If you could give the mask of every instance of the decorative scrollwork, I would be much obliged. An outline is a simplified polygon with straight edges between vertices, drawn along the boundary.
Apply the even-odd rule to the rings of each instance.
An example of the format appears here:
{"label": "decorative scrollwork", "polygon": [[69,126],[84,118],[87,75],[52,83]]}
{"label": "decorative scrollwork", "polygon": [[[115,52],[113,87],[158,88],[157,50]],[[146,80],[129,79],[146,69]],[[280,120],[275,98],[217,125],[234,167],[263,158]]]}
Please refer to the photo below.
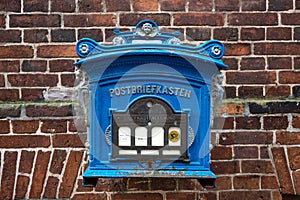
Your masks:
{"label": "decorative scrollwork", "polygon": [[110,125],[106,128],[105,133],[105,139],[107,143],[107,144],[111,146],[112,145],[111,136],[111,125]]}

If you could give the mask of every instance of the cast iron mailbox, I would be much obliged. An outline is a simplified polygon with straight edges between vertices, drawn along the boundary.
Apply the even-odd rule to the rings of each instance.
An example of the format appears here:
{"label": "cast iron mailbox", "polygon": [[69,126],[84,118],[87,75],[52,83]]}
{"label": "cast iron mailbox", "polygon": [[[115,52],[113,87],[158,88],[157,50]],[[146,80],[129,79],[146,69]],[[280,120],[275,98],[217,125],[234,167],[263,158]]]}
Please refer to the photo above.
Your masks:
{"label": "cast iron mailbox", "polygon": [[220,59],[224,53],[224,47],[219,41],[213,40],[208,41],[198,46],[183,45],[177,37],[181,34],[177,31],[170,33],[160,31],[158,25],[150,20],[144,20],[139,22],[133,32],[122,32],[115,30],[116,37],[112,40],[114,45],[101,45],[89,38],[80,39],[76,46],[76,51],[81,60],[76,63],[80,70],[85,72],[88,78],[89,98],[89,164],[83,175],[85,185],[95,185],[98,178],[137,177],[197,178],[202,185],[214,186],[215,176],[210,170],[210,130],[211,92],[212,78],[221,69],[228,68]]}

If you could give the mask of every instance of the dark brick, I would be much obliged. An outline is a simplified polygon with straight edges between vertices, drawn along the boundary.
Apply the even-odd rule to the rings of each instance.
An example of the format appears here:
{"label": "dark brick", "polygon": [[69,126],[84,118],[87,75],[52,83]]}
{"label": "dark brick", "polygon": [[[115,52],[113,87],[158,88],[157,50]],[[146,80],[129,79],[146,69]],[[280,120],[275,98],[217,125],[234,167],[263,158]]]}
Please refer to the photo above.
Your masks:
{"label": "dark brick", "polygon": [[282,24],[287,25],[300,25],[300,14],[299,12],[297,13],[283,13],[281,14],[281,18]]}
{"label": "dark brick", "polygon": [[53,153],[52,159],[49,171],[52,173],[57,174],[61,174],[64,164],[67,154],[65,150],[61,150],[55,149]]}
{"label": "dark brick", "polygon": [[178,179],[178,186],[179,190],[202,190],[203,188],[200,183],[199,183],[197,179]]}
{"label": "dark brick", "polygon": [[133,194],[127,193],[116,193],[112,194],[112,200],[131,200],[135,199],[152,200],[163,200],[163,195],[159,193],[137,193]]}
{"label": "dark brick", "polygon": [[264,189],[278,189],[279,187],[276,176],[262,176],[261,179],[261,188]]}
{"label": "dark brick", "polygon": [[198,194],[195,192],[169,192],[167,193],[166,194],[166,199],[169,200],[181,200],[192,199],[196,199],[196,196],[198,199]]}
{"label": "dark brick", "polygon": [[151,14],[141,14],[132,13],[128,14],[120,14],[120,25],[130,26],[134,26],[140,21],[144,19],[150,19],[154,21],[161,26],[169,26],[171,18],[169,14],[165,13]]}
{"label": "dark brick", "polygon": [[276,27],[277,28],[267,28],[267,39],[270,40],[291,40],[292,38],[292,30],[291,28],[281,27],[280,28]]}
{"label": "dark brick", "polygon": [[57,0],[51,0],[51,11],[56,12],[73,12],[75,11],[76,3],[75,5],[75,0],[63,0],[65,1]]}
{"label": "dark brick", "polygon": [[78,14],[76,15],[68,15],[64,16],[64,23],[65,27],[93,27],[110,26],[114,26],[115,24],[115,15],[111,14]]}
{"label": "dark brick", "polygon": [[30,192],[29,197],[32,198],[41,198],[41,196],[43,189],[43,184],[47,173],[47,169],[51,153],[50,151],[44,152],[40,150],[38,153],[34,169],[33,178],[34,181],[32,183]]}
{"label": "dark brick", "polygon": [[127,188],[131,191],[138,191],[149,190],[150,188],[149,189],[150,183],[150,179],[148,178],[129,178],[128,180],[128,184]]}
{"label": "dark brick", "polygon": [[47,69],[47,61],[43,60],[24,60],[22,64],[22,71],[27,72],[36,72],[34,71],[41,72],[45,72]]}
{"label": "dark brick", "polygon": [[32,30],[24,30],[24,42],[35,43],[48,42],[48,30],[40,29],[34,29]]}
{"label": "dark brick", "polygon": [[81,151],[71,151],[67,161],[66,166],[62,180],[62,182],[59,189],[59,198],[70,198],[73,191],[73,187],[74,187],[78,172],[80,166],[82,161],[83,152]]}
{"label": "dark brick", "polygon": [[214,14],[208,13],[182,13],[178,14],[176,13],[173,15],[174,19],[174,25],[177,26],[182,26],[180,25],[189,26],[206,26],[204,25],[211,26],[220,26],[224,25],[224,17],[222,14],[218,13]]}
{"label": "dark brick", "polygon": [[237,146],[239,147],[234,147],[234,158],[237,159],[254,158],[258,158],[258,148],[254,146]]}
{"label": "dark brick", "polygon": [[46,148],[50,146],[50,140],[49,136],[33,135],[28,135],[24,136],[18,135],[14,135],[12,136],[0,136],[0,148],[29,148],[44,147]]}
{"label": "dark brick", "polygon": [[213,9],[213,1],[211,0],[200,0],[202,1],[196,0],[189,0],[188,3],[189,7],[189,11],[212,11]]}
{"label": "dark brick", "polygon": [[225,64],[229,66],[231,70],[238,70],[238,60],[235,58],[228,58],[226,57],[222,59],[224,63]]}
{"label": "dark brick", "polygon": [[0,30],[0,43],[20,43],[21,41],[21,31],[17,30]]}
{"label": "dark brick", "polygon": [[237,161],[219,161],[217,162],[212,162],[211,167],[210,167],[213,172],[218,175],[224,174],[225,175],[231,174],[235,174],[240,172],[239,162]]}
{"label": "dark brick", "polygon": [[3,169],[1,174],[2,176],[1,184],[1,188],[0,199],[13,199],[14,185],[16,173],[17,159],[17,152],[5,152],[4,157]]}
{"label": "dark brick", "polygon": [[248,40],[253,41],[264,40],[265,38],[265,32],[264,28],[241,28],[241,40]]}
{"label": "dark brick", "polygon": [[[100,178],[99,180],[98,178],[98,182],[95,188],[95,191],[101,191],[99,192],[106,191],[116,191],[116,192],[120,191],[124,191],[126,190],[126,186],[128,181],[127,178],[119,179],[121,178],[112,178],[108,179],[104,178]],[[141,181],[143,181],[142,179]]]}
{"label": "dark brick", "polygon": [[58,106],[43,106],[29,105],[27,106],[26,107],[26,113],[28,117],[59,117],[72,116],[73,114],[72,109],[72,105]]}
{"label": "dark brick", "polygon": [[24,3],[24,12],[33,12],[37,11],[46,12],[48,11],[48,1],[31,0],[25,0]]}
{"label": "dark brick", "polygon": [[51,31],[51,41],[54,42],[74,42],[76,40],[75,31],[76,30],[70,29],[55,29]]}
{"label": "dark brick", "polygon": [[0,72],[19,72],[20,70],[20,62],[18,61],[0,61]]}
{"label": "dark brick", "polygon": [[290,95],[290,86],[266,86],[265,89],[265,96],[268,97],[272,97],[270,98],[277,97],[289,97]]}
{"label": "dark brick", "polygon": [[0,118],[13,117],[19,117],[21,113],[21,106],[8,106],[6,107],[0,108]]}
{"label": "dark brick", "polygon": [[0,130],[0,134],[5,134],[10,132],[10,125],[8,120],[0,120],[0,125],[1,129]]}
{"label": "dark brick", "polygon": [[242,172],[245,173],[258,173],[269,174],[273,174],[274,172],[273,167],[271,161],[261,160],[243,160],[242,163]]}
{"label": "dark brick", "polygon": [[56,197],[57,189],[59,182],[58,178],[50,176],[49,175],[45,189],[45,191],[43,197],[43,198],[50,199],[55,199]]}
{"label": "dark brick", "polygon": [[32,27],[56,27],[60,26],[61,22],[60,16],[55,14],[51,15],[39,14],[28,14],[26,15],[10,15],[10,27],[25,27],[23,28]]}
{"label": "dark brick", "polygon": [[21,12],[21,1],[17,0],[8,0],[10,1],[5,0],[3,1],[1,1],[0,4],[0,10],[6,12]]}
{"label": "dark brick", "polygon": [[265,59],[261,57],[252,57],[248,58],[242,58],[241,63],[240,61],[241,69],[242,70],[264,70],[265,68]]}
{"label": "dark brick", "polygon": [[288,147],[288,152],[287,150],[288,154],[289,162],[291,170],[295,170],[300,169],[300,147]]}
{"label": "dark brick", "polygon": [[36,132],[39,127],[39,121],[35,120],[13,120],[12,123],[12,128],[14,133],[36,133]]}
{"label": "dark brick", "polygon": [[263,200],[267,200],[271,199],[271,192],[269,191],[221,191],[219,195],[220,199],[225,200],[242,199],[252,200],[256,200],[260,199]]}
{"label": "dark brick", "polygon": [[259,86],[257,87],[247,86],[243,86],[238,88],[238,96],[241,98],[259,98],[263,97],[263,87],[259,87]]}
{"label": "dark brick", "polygon": [[0,87],[4,87],[5,85],[5,80],[4,75],[0,74]]}
{"label": "dark brick", "polygon": [[211,151],[211,159],[214,160],[228,160],[232,159],[232,149],[231,147],[215,146]]}
{"label": "dark brick", "polygon": [[300,9],[300,0],[296,0],[296,9]]}
{"label": "dark brick", "polygon": [[53,74],[12,74],[8,75],[8,80],[12,86],[27,87],[43,87],[56,86],[58,82],[58,76]]}
{"label": "dark brick", "polygon": [[300,40],[300,27],[295,27],[294,30],[294,39],[296,40]]}
{"label": "dark brick", "polygon": [[268,57],[268,69],[292,69],[292,61],[290,57]]}
{"label": "dark brick", "polygon": [[40,101],[44,100],[43,93],[44,89],[21,89],[21,100],[26,101]]}
{"label": "dark brick", "polygon": [[296,116],[294,116],[293,119],[292,124],[294,128],[300,128],[300,115]]}
{"label": "dark brick", "polygon": [[300,73],[299,71],[280,71],[279,76],[279,82],[285,84],[297,84],[299,83]]}
{"label": "dark brick", "polygon": [[291,0],[269,0],[268,3],[269,1],[269,6],[268,10],[271,11],[281,11],[293,9],[293,1]]}
{"label": "dark brick", "polygon": [[245,132],[235,132],[225,133],[221,133],[220,138],[220,144],[224,145],[237,144],[271,144],[273,139],[273,135],[272,132],[263,132],[259,131],[253,132],[249,132],[243,131]]}
{"label": "dark brick", "polygon": [[5,28],[6,24],[6,22],[5,17],[6,19],[5,15],[1,14],[3,15],[0,15],[0,26],[1,28]]}
{"label": "dark brick", "polygon": [[286,129],[288,126],[288,121],[287,116],[268,116],[263,118],[264,122],[264,129],[267,130],[275,130]]}
{"label": "dark brick", "polygon": [[130,0],[105,0],[106,5],[106,9],[108,12],[125,11],[130,11]]}
{"label": "dark brick", "polygon": [[9,102],[18,101],[20,99],[19,94],[19,90],[15,89],[0,89],[0,101],[4,101]]}
{"label": "dark brick", "polygon": [[25,199],[28,188],[29,182],[30,181],[29,177],[25,176],[19,175],[17,179],[16,192],[15,198],[18,199]]}
{"label": "dark brick", "polygon": [[61,74],[61,82],[62,86],[70,87],[74,87],[75,79],[75,74]]}
{"label": "dark brick", "polygon": [[270,102],[263,104],[251,103],[249,104],[250,112],[250,113],[255,114],[270,113],[268,114],[283,113],[300,113],[300,105],[296,102]]}
{"label": "dark brick", "polygon": [[227,72],[226,75],[226,82],[229,84],[270,84],[275,83],[276,79],[276,73],[274,72],[267,72],[263,71],[261,72]]}
{"label": "dark brick", "polygon": [[103,12],[103,9],[102,0],[80,0],[78,1],[79,11],[82,12]]}
{"label": "dark brick", "polygon": [[94,193],[96,194],[90,193],[77,193],[73,196],[72,200],[80,200],[84,199],[93,200],[106,199],[107,197],[108,196],[104,193]]}
{"label": "dark brick", "polygon": [[176,179],[170,178],[154,178],[150,179],[150,186],[151,190],[175,190],[176,188]]}
{"label": "dark brick", "polygon": [[276,134],[276,143],[284,145],[296,145],[300,143],[300,132],[295,132],[281,131],[277,131]]}
{"label": "dark brick", "polygon": [[37,56],[43,58],[56,58],[54,59],[61,58],[65,58],[76,57],[76,53],[75,50],[74,45],[69,45],[65,44],[67,45],[42,45],[37,47]]}
{"label": "dark brick", "polygon": [[53,147],[75,147],[84,147],[84,140],[83,142],[78,134],[56,134],[52,136],[53,142]]}
{"label": "dark brick", "polygon": [[225,93],[226,97],[224,98],[236,98],[237,97],[236,92],[236,87],[229,87],[225,86],[224,89],[225,89]]}
{"label": "dark brick", "polygon": [[13,58],[32,58],[33,56],[33,48],[30,46],[17,45],[15,46],[0,46],[0,58],[4,58],[6,59]]}
{"label": "dark brick", "polygon": [[287,163],[286,156],[283,148],[281,147],[273,147],[272,149],[272,153],[276,171],[280,185],[281,191],[285,194],[293,194],[294,192],[293,185],[289,170]]}
{"label": "dark brick", "polygon": [[239,0],[215,0],[215,5],[216,11],[238,11],[239,9]]}
{"label": "dark brick", "polygon": [[86,192],[89,192],[93,191],[94,188],[92,187],[84,187],[83,184],[83,180],[81,179],[77,179],[77,187],[76,192],[85,192],[87,195],[88,193]]}
{"label": "dark brick", "polygon": [[293,96],[296,97],[300,97],[300,86],[295,86],[292,88]]}
{"label": "dark brick", "polygon": [[41,131],[45,133],[66,133],[67,131],[67,120],[42,120],[42,122]]}
{"label": "dark brick", "polygon": [[242,3],[242,10],[245,11],[265,11],[266,9],[266,0],[254,0],[256,1],[250,0],[243,0]]}
{"label": "dark brick", "polygon": [[260,129],[261,126],[260,119],[259,117],[236,117],[236,129]]}
{"label": "dark brick", "polygon": [[211,30],[207,28],[187,28],[186,31],[186,36],[192,39],[193,40],[201,40],[199,41],[209,40],[211,37]]}
{"label": "dark brick", "polygon": [[269,159],[269,151],[268,147],[261,147],[260,150],[260,158],[263,159]]}
{"label": "dark brick", "polygon": [[226,51],[225,54],[227,56],[234,56],[249,55],[251,52],[251,48],[249,44],[241,43],[242,44],[237,43],[237,44],[231,43],[229,43],[225,44],[225,46]]}
{"label": "dark brick", "polygon": [[[105,29],[105,41],[108,42],[112,42],[114,38],[116,35],[114,34],[114,30],[116,29],[112,29],[108,28],[110,29]],[[130,31],[130,29],[125,29],[121,28],[123,29],[117,29],[120,30],[121,32]]]}
{"label": "dark brick", "polygon": [[55,60],[50,60],[49,62],[50,72],[74,72],[75,68],[73,64],[74,62],[74,60],[64,59],[59,59]]}
{"label": "dark brick", "polygon": [[278,21],[277,14],[273,13],[231,13],[233,14],[228,14],[228,21],[229,25],[235,25],[239,26],[248,25],[260,26],[277,25],[278,23]]}
{"label": "dark brick", "polygon": [[103,34],[101,29],[79,29],[78,32],[78,39],[85,38],[91,38],[98,42],[104,41],[103,40]]}
{"label": "dark brick", "polygon": [[132,2],[133,10],[136,11],[142,11],[147,12],[154,11],[158,11],[158,0],[133,0]]}
{"label": "dark brick", "polygon": [[161,6],[161,10],[166,11],[185,11],[185,7],[186,1],[184,0],[161,0],[160,2]]}
{"label": "dark brick", "polygon": [[243,176],[235,176],[233,179],[233,185],[235,189],[259,189],[259,185],[260,177],[256,175],[245,175]]}
{"label": "dark brick", "polygon": [[216,180],[216,188],[212,189],[217,191],[220,190],[227,190],[232,189],[232,178],[229,176],[219,176]]}
{"label": "dark brick", "polygon": [[23,150],[21,154],[20,162],[19,167],[19,172],[23,173],[27,173],[30,174],[32,170],[34,160],[35,152],[33,151],[29,151]]}
{"label": "dark brick", "polygon": [[233,129],[234,127],[234,118],[232,117],[225,117],[227,118],[221,117],[215,117],[213,121],[213,129]]}
{"label": "dark brick", "polygon": [[213,38],[218,40],[227,41],[237,41],[238,39],[238,29],[236,28],[216,28],[218,29],[214,29]]}
{"label": "dark brick", "polygon": [[295,57],[294,60],[294,68],[296,69],[300,69],[300,57]]}

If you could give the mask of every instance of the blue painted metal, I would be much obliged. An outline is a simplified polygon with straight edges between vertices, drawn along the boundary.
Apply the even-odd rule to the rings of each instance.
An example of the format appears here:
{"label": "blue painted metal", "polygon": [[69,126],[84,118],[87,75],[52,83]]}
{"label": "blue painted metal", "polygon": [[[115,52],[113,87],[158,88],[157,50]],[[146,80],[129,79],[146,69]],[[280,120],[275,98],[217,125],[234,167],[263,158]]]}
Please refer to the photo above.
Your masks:
{"label": "blue painted metal", "polygon": [[[99,44],[93,40],[88,38],[81,39],[76,46],[76,52],[81,59],[75,64],[82,70],[86,71],[89,79],[90,99],[90,127],[89,131],[90,145],[89,165],[83,175],[85,185],[95,184],[98,177],[161,177],[196,178],[203,183],[213,184],[215,176],[210,170],[209,146],[210,142],[210,88],[212,81],[212,76],[220,70],[228,67],[220,59],[224,54],[224,46],[218,40],[210,40],[198,46],[188,46],[180,44],[178,37],[180,32],[167,33],[161,32],[156,23],[150,20],[140,21],[133,32],[125,32],[115,31],[116,37],[112,46],[107,46]],[[122,157],[112,159],[112,152],[115,144],[112,143],[112,116],[114,112],[126,112],[133,103],[144,98],[157,98],[167,103],[174,113],[186,113],[188,117],[187,121],[188,131],[187,129],[186,151],[188,159],[181,161],[172,158],[163,160],[161,155],[147,159],[138,159]],[[149,30],[143,29],[146,25],[150,26]]]}

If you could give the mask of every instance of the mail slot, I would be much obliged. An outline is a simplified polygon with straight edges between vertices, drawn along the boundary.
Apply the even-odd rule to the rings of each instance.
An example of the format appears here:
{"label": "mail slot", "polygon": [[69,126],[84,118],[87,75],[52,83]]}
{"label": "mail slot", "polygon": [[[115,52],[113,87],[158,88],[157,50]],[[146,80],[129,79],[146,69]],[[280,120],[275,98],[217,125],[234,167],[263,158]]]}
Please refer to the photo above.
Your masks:
{"label": "mail slot", "polygon": [[212,80],[215,74],[218,74],[220,69],[224,69],[228,67],[220,60],[224,54],[224,47],[219,41],[210,40],[198,46],[184,45],[179,38],[180,32],[162,32],[153,20],[141,20],[132,32],[122,32],[115,30],[115,37],[112,45],[102,45],[89,38],[80,39],[76,45],[76,51],[80,59],[76,64],[80,71],[87,75],[88,81],[87,85],[89,96],[88,110],[89,120],[89,164],[83,175],[84,186],[94,186],[99,178],[144,177],[190,178],[196,178],[203,186],[213,186],[216,178],[210,169],[210,125]]}

